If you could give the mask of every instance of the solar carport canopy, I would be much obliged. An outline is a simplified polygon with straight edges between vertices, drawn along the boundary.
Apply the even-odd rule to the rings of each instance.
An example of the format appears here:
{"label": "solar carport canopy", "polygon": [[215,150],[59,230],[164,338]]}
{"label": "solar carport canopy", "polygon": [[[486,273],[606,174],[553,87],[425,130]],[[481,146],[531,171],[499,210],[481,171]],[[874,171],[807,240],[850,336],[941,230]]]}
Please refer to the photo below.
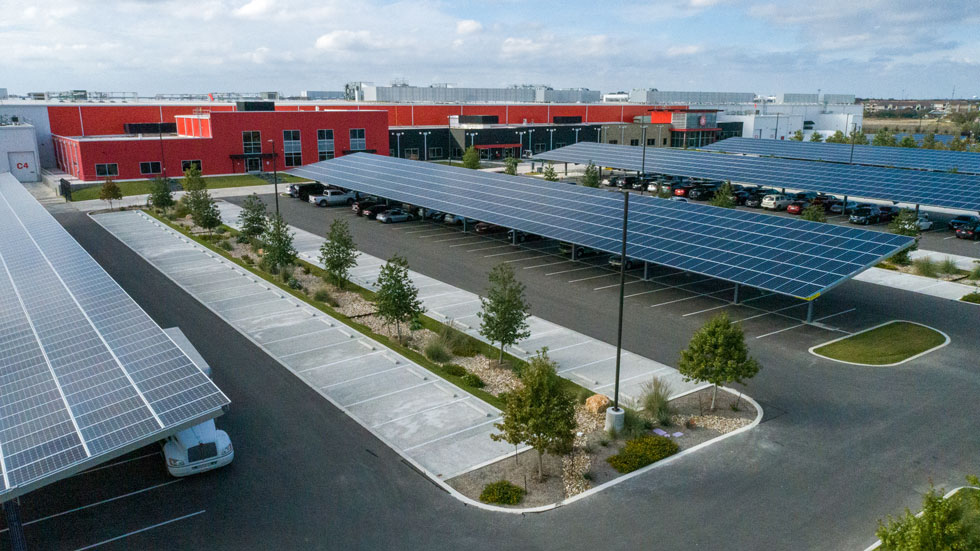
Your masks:
{"label": "solar carport canopy", "polygon": [[854,145],[852,158],[852,145],[846,144],[784,140],[760,139],[732,137],[701,148],[708,151],[756,155],[791,159],[832,162],[885,167],[894,167],[938,171],[947,171],[956,169],[958,173],[980,174],[980,153],[959,151],[936,150],[864,145]]}
{"label": "solar carport canopy", "polygon": [[0,470],[0,501],[4,501],[218,415],[229,400],[176,345],[8,172],[0,175]]}
{"label": "solar carport canopy", "polygon": [[600,166],[640,172],[657,173],[708,179],[725,180],[741,183],[875,199],[939,207],[980,211],[980,176],[815,162],[776,158],[767,158],[696,151],[648,147],[644,164],[642,147],[582,142],[535,155],[534,159],[583,164],[594,162]]}
{"label": "solar carport canopy", "polygon": [[[896,235],[635,195],[630,205],[627,252],[631,258],[809,300],[888,256],[912,244],[913,239]],[[438,211],[450,213],[612,253],[621,251],[623,197],[617,193],[560,183],[362,153],[356,153],[290,170],[292,174]]]}

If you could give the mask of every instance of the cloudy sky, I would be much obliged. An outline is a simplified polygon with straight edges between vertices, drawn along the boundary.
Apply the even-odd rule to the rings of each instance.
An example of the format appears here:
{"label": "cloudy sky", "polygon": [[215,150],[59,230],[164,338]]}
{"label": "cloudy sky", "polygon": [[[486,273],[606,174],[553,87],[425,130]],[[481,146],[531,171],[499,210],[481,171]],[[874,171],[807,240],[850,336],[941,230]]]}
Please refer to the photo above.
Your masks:
{"label": "cloudy sky", "polygon": [[340,90],[347,81],[363,81],[385,86],[397,78],[418,86],[434,83],[494,87],[525,83],[616,91],[649,86],[667,90],[741,91],[763,93],[828,91],[871,97],[942,97],[980,96],[980,4],[973,0],[669,0],[646,2],[599,0],[479,0],[385,2],[373,0],[0,0],[0,85],[17,94],[32,91],[78,89],[156,93],[275,90],[293,95],[302,90]]}

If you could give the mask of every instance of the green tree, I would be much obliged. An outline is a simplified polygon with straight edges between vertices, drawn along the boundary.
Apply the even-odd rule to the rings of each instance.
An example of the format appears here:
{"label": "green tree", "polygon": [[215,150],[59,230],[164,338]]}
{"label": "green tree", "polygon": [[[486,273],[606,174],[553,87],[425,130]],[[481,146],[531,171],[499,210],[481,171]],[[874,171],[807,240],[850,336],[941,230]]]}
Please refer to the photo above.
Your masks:
{"label": "green tree", "polygon": [[293,243],[294,236],[280,214],[277,213],[270,217],[263,238],[265,249],[263,261],[267,263],[273,273],[277,273],[281,268],[294,263],[297,253]]}
{"label": "green tree", "polygon": [[848,143],[847,137],[842,131],[838,130],[834,132],[835,133],[824,140],[828,143]]}
{"label": "green tree", "polygon": [[358,252],[346,221],[342,219],[334,219],[330,225],[325,241],[320,248],[320,261],[324,266],[327,273],[337,285],[343,288],[349,279],[349,270],[357,264],[356,260]]}
{"label": "green tree", "polygon": [[[980,532],[977,528],[978,524],[977,513],[980,509],[980,491],[963,490],[946,499],[941,492],[932,487],[923,497],[923,505],[921,515],[917,516],[906,508],[905,513],[897,518],[889,517],[887,524],[879,520],[876,535],[883,544],[878,548],[884,551],[963,551],[980,549]],[[977,486],[980,481],[976,476],[968,476],[967,481],[972,486]]]}
{"label": "green tree", "polygon": [[188,192],[206,189],[206,183],[201,174],[201,172],[196,163],[191,163],[190,167],[184,171],[184,176],[181,183],[184,190]]}
{"label": "green tree", "polygon": [[745,380],[753,377],[760,369],[759,363],[749,355],[741,325],[730,321],[726,312],[722,313],[709,321],[693,335],[687,349],[682,351],[678,369],[686,381],[694,380],[708,382],[714,386],[712,397],[711,410],[715,410],[715,401],[718,384],[729,384],[735,382],[743,385]]}
{"label": "green tree", "polygon": [[791,141],[796,141],[800,142],[804,141],[804,135],[802,130],[798,128],[790,138]]}
{"label": "green tree", "polygon": [[151,182],[150,203],[155,207],[167,212],[175,203],[168,179],[157,176]]}
{"label": "green tree", "polygon": [[818,132],[813,132],[810,137],[810,142],[821,142],[824,140],[823,139],[822,135]]}
{"label": "green tree", "polygon": [[934,133],[930,132],[923,137],[922,148],[925,149],[944,149],[943,144],[936,139]]}
{"label": "green tree", "polygon": [[600,184],[599,177],[599,171],[595,163],[590,161],[585,171],[582,181],[582,185],[586,187],[598,188]]}
{"label": "green tree", "polygon": [[112,200],[122,200],[122,192],[118,185],[111,178],[107,178],[100,189],[99,198],[100,199],[108,202],[110,210],[112,209]]}
{"label": "green tree", "polygon": [[523,388],[507,394],[506,404],[502,413],[502,422],[494,425],[502,434],[490,434],[494,441],[505,441],[514,445],[527,444],[538,452],[538,479],[544,479],[543,457],[545,453],[558,455],[568,453],[572,447],[576,426],[573,400],[563,391],[561,380],[557,373],[556,364],[547,355],[547,350],[543,349],[529,362],[522,375]]}
{"label": "green tree", "polygon": [[730,181],[726,181],[715,193],[710,202],[714,206],[724,208],[735,208],[735,202],[733,199],[734,192]]}
{"label": "green tree", "polygon": [[426,311],[418,298],[418,290],[412,283],[408,273],[408,265],[406,259],[394,254],[381,269],[377,281],[378,289],[375,296],[375,303],[378,315],[388,324],[395,324],[399,342],[401,342],[401,324],[416,321]]}
{"label": "green tree", "polygon": [[968,149],[969,143],[966,139],[964,139],[957,137],[950,142],[948,149],[952,151],[965,151]]}
{"label": "green tree", "polygon": [[505,159],[505,168],[504,173],[511,175],[516,175],[518,166],[520,162],[519,158],[513,157],[509,157]]}
{"label": "green tree", "polygon": [[823,206],[816,204],[810,204],[801,214],[802,219],[814,222],[826,222],[827,218]]}
{"label": "green tree", "polygon": [[219,210],[214,199],[210,195],[205,188],[190,193],[195,196],[192,202],[191,216],[195,225],[207,230],[210,238],[214,229],[221,225],[222,222]]}
{"label": "green tree", "polygon": [[891,220],[889,228],[893,233],[916,238],[915,243],[910,247],[893,255],[889,260],[894,263],[900,265],[908,265],[911,261],[909,254],[917,248],[918,239],[921,234],[921,230],[918,223],[918,216],[913,209],[903,209]]}
{"label": "green tree", "polygon": [[559,177],[554,167],[553,163],[549,162],[543,169],[543,176],[545,180],[555,182],[559,181]]}
{"label": "green tree", "polygon": [[529,306],[524,295],[525,285],[516,279],[514,271],[510,264],[500,263],[489,272],[489,285],[486,297],[480,297],[482,308],[478,315],[481,321],[479,332],[492,343],[499,343],[499,352],[498,363],[502,363],[505,345],[513,345],[531,335],[527,321]]}
{"label": "green tree", "polygon": [[872,141],[872,145],[877,146],[896,146],[897,142],[895,136],[886,129],[883,128],[876,132]]}
{"label": "green tree", "polygon": [[855,128],[846,139],[846,143],[852,143],[858,145],[868,145],[869,143],[867,136],[859,129]]}
{"label": "green tree", "polygon": [[898,143],[898,147],[911,148],[918,148],[918,144],[912,135],[906,134]]}
{"label": "green tree", "polygon": [[247,241],[252,238],[261,236],[266,230],[268,220],[265,203],[254,193],[244,200],[239,216],[240,232],[241,241]]}
{"label": "green tree", "polygon": [[471,169],[478,169],[481,167],[479,155],[478,151],[476,150],[474,146],[470,146],[464,153],[462,159],[463,167]]}

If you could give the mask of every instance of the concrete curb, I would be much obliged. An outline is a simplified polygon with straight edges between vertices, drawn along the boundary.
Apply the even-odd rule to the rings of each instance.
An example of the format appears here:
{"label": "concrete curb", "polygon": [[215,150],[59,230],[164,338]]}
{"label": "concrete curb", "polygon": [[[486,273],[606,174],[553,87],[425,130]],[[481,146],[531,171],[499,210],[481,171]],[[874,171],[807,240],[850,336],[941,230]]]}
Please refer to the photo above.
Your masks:
{"label": "concrete curb", "polygon": [[[946,493],[942,498],[947,499],[964,489],[971,489],[980,490],[979,488],[972,486],[960,486]],[[868,547],[863,550],[865,551],[872,551],[879,548],[882,544],[881,540],[879,540],[874,543]],[[916,517],[921,517],[924,511],[920,511],[914,515]]]}
{"label": "concrete curb", "polygon": [[[872,367],[891,367],[900,365],[918,358],[948,345],[951,341],[950,337],[943,331],[927,325],[907,320],[891,320],[864,330],[815,345],[808,349],[809,353],[819,358],[840,363],[859,366]],[[846,361],[828,357],[815,352],[816,349],[867,332],[886,326],[890,324],[900,322],[909,323],[930,329],[939,333],[945,338],[945,341],[941,344],[912,356],[901,361],[889,364],[866,364]]]}

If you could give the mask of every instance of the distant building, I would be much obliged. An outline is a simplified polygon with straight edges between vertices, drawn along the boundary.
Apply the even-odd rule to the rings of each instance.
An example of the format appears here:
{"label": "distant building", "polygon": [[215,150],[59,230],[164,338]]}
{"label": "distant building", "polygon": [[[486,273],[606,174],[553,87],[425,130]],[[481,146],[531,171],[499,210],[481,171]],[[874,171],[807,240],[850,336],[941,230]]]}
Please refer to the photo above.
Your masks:
{"label": "distant building", "polygon": [[334,100],[344,100],[345,96],[344,91],[315,91],[306,90],[301,91],[300,98],[313,101]]}
{"label": "distant building", "polygon": [[656,89],[633,89],[629,95],[629,101],[633,103],[685,105],[744,103],[754,102],[756,93],[744,92],[705,92],[683,91],[660,91]]}
{"label": "distant building", "polygon": [[602,102],[607,103],[624,103],[630,101],[630,93],[623,91],[619,91],[617,92],[607,93],[602,95]]}
{"label": "distant building", "polygon": [[345,100],[352,101],[405,103],[546,103],[592,103],[600,101],[600,92],[584,88],[566,89],[556,89],[542,85],[519,85],[503,88],[475,88],[457,87],[446,84],[438,84],[425,87],[411,86],[407,84],[397,84],[390,86],[379,86],[363,82],[352,82],[345,85]]}
{"label": "distant building", "polygon": [[856,100],[856,96],[852,94],[803,93],[785,93],[777,95],[775,103],[814,104],[853,104]]}
{"label": "distant building", "polygon": [[8,99],[8,92],[6,88],[0,88],[0,100],[3,100]]}

